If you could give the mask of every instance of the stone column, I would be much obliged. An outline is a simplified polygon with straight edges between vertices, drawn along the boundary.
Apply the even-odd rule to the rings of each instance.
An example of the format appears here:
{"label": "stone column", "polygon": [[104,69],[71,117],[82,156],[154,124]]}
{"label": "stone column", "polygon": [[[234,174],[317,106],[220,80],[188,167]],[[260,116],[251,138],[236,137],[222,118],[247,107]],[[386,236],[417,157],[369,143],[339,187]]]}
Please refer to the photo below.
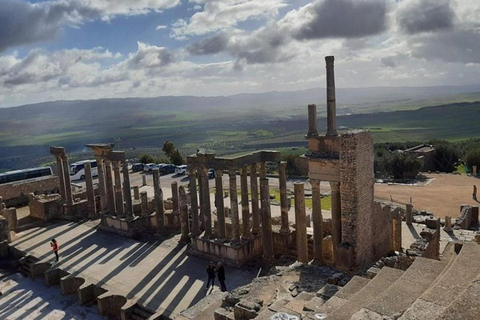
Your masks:
{"label": "stone column", "polygon": [[163,194],[160,183],[160,177],[159,170],[160,169],[157,168],[153,169],[153,180],[154,192],[155,196],[154,199],[156,215],[157,224],[157,228],[159,232],[163,232],[165,229],[164,212],[165,214],[163,199]]}
{"label": "stone column", "polygon": [[298,261],[304,263],[308,263],[308,247],[306,227],[306,211],[305,206],[304,183],[294,183],[295,205],[296,231],[297,253],[297,257]]}
{"label": "stone column", "polygon": [[106,189],[108,205],[108,210],[110,214],[114,213],[115,211],[115,201],[113,185],[112,168],[112,163],[110,160],[106,160],[105,163],[105,169],[106,185]]}
{"label": "stone column", "polygon": [[265,265],[271,263],[274,259],[273,237],[272,233],[271,216],[270,200],[269,189],[269,179],[260,179],[260,194],[261,202],[262,234],[263,257]]}
{"label": "stone column", "polygon": [[334,56],[328,56],[324,59],[326,59],[326,69],[327,91],[327,131],[326,136],[337,136],[336,123],[336,104],[335,89],[334,66]]}
{"label": "stone column", "polygon": [[247,168],[245,167],[240,168],[240,177],[241,191],[242,213],[242,233],[243,237],[247,239],[251,238],[250,226],[249,207],[248,191]]}
{"label": "stone column", "polygon": [[257,164],[250,165],[250,184],[251,190],[252,212],[252,220],[253,224],[252,229],[252,234],[257,235],[261,232],[260,227],[259,201],[258,198],[258,189],[257,168]]}
{"label": "stone column", "polygon": [[192,218],[191,216],[192,221],[191,230],[191,236],[195,237],[199,235],[200,231],[199,226],[199,217],[198,202],[198,198],[196,184],[196,170],[192,168],[190,168],[189,173],[190,182],[189,186],[191,201],[191,212]]}
{"label": "stone column", "polygon": [[144,174],[142,174],[142,186],[146,186],[147,184],[146,179],[146,175]]}
{"label": "stone column", "polygon": [[223,172],[222,170],[215,170],[215,205],[217,209],[218,234],[219,238],[225,238],[225,232],[226,234],[225,225],[225,214],[224,209],[223,188],[223,184],[222,180]]}
{"label": "stone column", "polygon": [[312,180],[311,178],[310,183],[312,187],[312,212],[313,232],[314,248],[313,252],[314,258],[314,262],[317,264],[324,264],[323,253],[323,220],[321,203],[320,180]]}
{"label": "stone column", "polygon": [[260,162],[259,165],[259,173],[260,179],[266,179],[266,163],[264,162]]}
{"label": "stone column", "polygon": [[114,189],[115,191],[115,205],[117,214],[121,217],[125,216],[124,215],[124,203],[122,190],[122,186],[120,169],[120,165],[119,161],[113,161],[113,167],[115,183]]}
{"label": "stone column", "polygon": [[209,186],[208,171],[203,165],[199,170],[199,174],[201,177],[202,188],[201,189],[201,198],[203,201],[202,207],[204,211],[202,215],[204,223],[205,231],[205,236],[209,237],[212,233],[212,229],[211,208],[210,199]]}
{"label": "stone column", "polygon": [[63,167],[62,160],[61,156],[56,156],[57,165],[57,169],[59,178],[59,191],[63,201],[66,202],[65,180],[64,175],[64,171]]}
{"label": "stone column", "polygon": [[134,198],[135,200],[139,200],[140,198],[140,191],[138,186],[134,186],[133,188],[134,194]]}
{"label": "stone column", "polygon": [[286,234],[290,233],[289,225],[288,208],[287,190],[286,179],[286,168],[287,162],[282,160],[279,164],[279,183],[280,193],[281,215],[281,226],[280,233]]}
{"label": "stone column", "polygon": [[445,216],[445,225],[443,230],[446,232],[450,232],[452,229],[452,220],[451,216]]}
{"label": "stone column", "polygon": [[172,198],[173,206],[173,213],[172,211],[174,224],[176,226],[178,226],[180,225],[179,216],[180,215],[179,208],[179,200],[178,187],[178,183],[175,181],[171,183]]}
{"label": "stone column", "polygon": [[402,229],[401,231],[402,223],[400,211],[401,210],[397,209],[392,213],[393,219],[392,219],[393,245],[392,250],[395,251],[399,251],[399,253],[402,249]]}
{"label": "stone column", "polygon": [[89,218],[93,218],[97,217],[96,212],[95,195],[94,190],[92,174],[91,169],[91,162],[87,162],[84,164],[85,170],[85,174],[86,192],[88,208],[88,216]]}
{"label": "stone column", "polygon": [[406,224],[408,225],[412,225],[413,219],[413,204],[409,203],[408,203],[406,205]]}
{"label": "stone column", "polygon": [[203,180],[202,168],[197,168],[198,191],[199,203],[200,210],[199,223],[199,228],[202,233],[205,229],[205,213],[206,211],[205,206],[205,202],[203,198],[204,191],[203,190],[204,187]]}
{"label": "stone column", "polygon": [[229,182],[230,192],[231,214],[232,237],[232,243],[238,242],[240,239],[239,223],[238,206],[237,190],[236,177],[236,173],[234,169],[230,169],[229,172]]}
{"label": "stone column", "polygon": [[477,166],[472,166],[472,176],[476,177],[477,175]]}
{"label": "stone column", "polygon": [[316,106],[315,104],[311,104],[309,105],[308,106],[308,114],[309,126],[309,130],[305,138],[309,138],[316,137],[320,134],[318,134],[317,125],[317,115]]}
{"label": "stone column", "polygon": [[149,212],[148,207],[148,196],[146,191],[144,191],[140,193],[141,203],[141,215],[144,216],[148,215]]}
{"label": "stone column", "polygon": [[131,188],[129,176],[128,164],[126,161],[122,163],[123,169],[123,181],[124,179],[123,185],[124,189],[125,207],[125,212],[128,219],[133,219],[134,216],[133,211],[133,206],[131,192]]}
{"label": "stone column", "polygon": [[340,186],[340,182],[330,182],[331,190],[331,204],[332,208],[331,212],[332,216],[332,241],[334,250],[334,254],[337,250],[336,249],[342,241],[341,220],[341,209]]}
{"label": "stone column", "polygon": [[65,191],[66,201],[67,205],[72,205],[73,203],[73,199],[71,186],[69,166],[68,160],[68,156],[66,155],[62,155],[63,172],[65,184]]}
{"label": "stone column", "polygon": [[180,186],[179,189],[179,203],[180,219],[181,233],[181,237],[180,241],[183,242],[189,242],[190,240],[189,236],[188,219],[188,209],[187,198],[184,186]]}
{"label": "stone column", "polygon": [[98,174],[99,187],[99,191],[101,206],[101,213],[105,213],[107,209],[108,205],[108,202],[106,192],[106,183],[105,176],[104,163],[104,159],[100,157],[96,157]]}

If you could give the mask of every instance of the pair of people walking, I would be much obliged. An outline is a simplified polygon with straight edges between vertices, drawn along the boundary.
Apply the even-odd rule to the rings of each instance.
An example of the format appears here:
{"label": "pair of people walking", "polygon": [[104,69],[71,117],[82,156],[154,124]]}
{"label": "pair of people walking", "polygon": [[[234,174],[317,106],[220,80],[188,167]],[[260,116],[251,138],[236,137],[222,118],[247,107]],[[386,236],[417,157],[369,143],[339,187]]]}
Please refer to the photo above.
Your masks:
{"label": "pair of people walking", "polygon": [[207,271],[208,279],[206,287],[207,292],[210,287],[210,282],[213,289],[214,285],[215,275],[216,274],[220,283],[221,291],[223,292],[227,291],[225,283],[225,270],[222,263],[218,262],[216,266],[213,261],[210,261],[210,263],[207,267]]}

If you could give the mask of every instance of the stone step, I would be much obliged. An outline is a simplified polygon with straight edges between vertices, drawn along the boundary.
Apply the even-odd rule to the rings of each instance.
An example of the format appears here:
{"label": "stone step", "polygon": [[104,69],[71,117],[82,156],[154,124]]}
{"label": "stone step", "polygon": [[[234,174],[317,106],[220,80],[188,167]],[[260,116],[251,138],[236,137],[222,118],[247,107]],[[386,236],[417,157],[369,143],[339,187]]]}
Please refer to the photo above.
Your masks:
{"label": "stone step", "polygon": [[442,313],[439,317],[435,318],[441,320],[460,319],[480,319],[480,305],[478,302],[480,298],[480,277],[478,277],[473,281],[472,281],[466,289],[459,295],[456,298]]}
{"label": "stone step", "polygon": [[304,306],[307,311],[313,311],[313,313],[329,314],[334,310],[341,306],[348,301],[348,299],[358,292],[370,282],[370,280],[366,278],[358,276],[354,276],[349,282],[324,303],[318,303],[321,301],[316,301],[314,300]]}
{"label": "stone step", "polygon": [[477,277],[480,273],[480,245],[473,243],[465,243],[457,257],[451,260],[450,266],[428,290],[418,299],[412,305],[404,314],[401,319],[433,319],[439,317],[446,309]]}
{"label": "stone step", "polygon": [[[379,295],[386,290],[398,279],[404,274],[404,271],[387,267],[383,267],[378,274],[356,293],[349,297],[348,302],[342,305],[341,307],[334,310],[328,315],[328,320],[343,320],[348,319],[363,307],[374,301],[377,297]],[[310,319],[316,319],[315,317]]]}
{"label": "stone step", "polygon": [[292,311],[300,314],[305,315],[303,308],[305,304],[315,297],[315,293],[301,292],[296,296],[296,297],[289,302],[282,308],[279,310],[282,312],[290,313],[290,311]]}
{"label": "stone step", "polygon": [[447,262],[419,257],[417,257],[415,261],[395,283],[376,298],[375,301],[365,306],[366,309],[381,316],[390,317],[402,315],[412,304],[418,298],[430,287],[446,266]]}

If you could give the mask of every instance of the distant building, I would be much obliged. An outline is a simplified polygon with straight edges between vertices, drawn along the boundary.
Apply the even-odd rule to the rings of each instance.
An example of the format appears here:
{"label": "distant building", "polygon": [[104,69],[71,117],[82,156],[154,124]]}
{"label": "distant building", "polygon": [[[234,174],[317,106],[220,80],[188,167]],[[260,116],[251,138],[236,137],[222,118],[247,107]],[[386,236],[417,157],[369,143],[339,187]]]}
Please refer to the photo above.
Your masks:
{"label": "distant building", "polygon": [[434,168],[433,159],[433,151],[436,149],[431,145],[425,144],[421,144],[419,145],[405,150],[405,152],[414,156],[421,160],[423,164],[422,170],[425,171],[430,171]]}

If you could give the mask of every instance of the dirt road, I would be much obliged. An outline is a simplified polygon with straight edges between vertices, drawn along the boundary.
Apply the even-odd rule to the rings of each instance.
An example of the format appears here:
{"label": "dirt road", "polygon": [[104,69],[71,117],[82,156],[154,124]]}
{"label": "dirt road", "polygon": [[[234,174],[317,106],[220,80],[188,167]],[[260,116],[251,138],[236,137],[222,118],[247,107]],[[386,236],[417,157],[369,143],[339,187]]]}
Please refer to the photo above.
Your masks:
{"label": "dirt road", "polygon": [[390,195],[395,203],[405,204],[410,201],[411,196],[414,209],[431,211],[435,216],[443,218],[447,215],[454,217],[458,217],[460,213],[460,204],[480,205],[480,203],[472,199],[473,185],[480,187],[480,179],[465,175],[443,174],[426,174],[427,177],[433,179],[428,185],[422,186],[397,185],[375,184],[375,198],[390,201]]}

